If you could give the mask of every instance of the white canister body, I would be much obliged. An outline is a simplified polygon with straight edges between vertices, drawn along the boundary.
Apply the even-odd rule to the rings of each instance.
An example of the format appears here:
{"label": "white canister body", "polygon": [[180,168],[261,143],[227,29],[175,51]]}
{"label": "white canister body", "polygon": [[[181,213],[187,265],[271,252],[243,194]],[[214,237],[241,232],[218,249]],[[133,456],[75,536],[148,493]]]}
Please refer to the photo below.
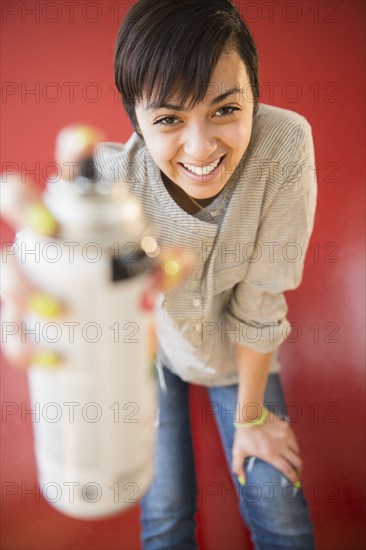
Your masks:
{"label": "white canister body", "polygon": [[29,370],[29,382],[31,406],[34,411],[34,440],[39,483],[43,496],[62,513],[75,518],[93,519],[117,513],[137,503],[149,487],[152,479],[156,412],[156,384],[149,341],[152,318],[140,305],[142,291],[148,276],[148,270],[144,268],[119,280],[113,274],[113,262],[120,247],[126,250],[126,239],[117,242],[112,234],[109,246],[106,231],[99,244],[95,233],[90,241],[65,238],[51,239],[41,237],[28,229],[19,234],[16,243],[17,257],[29,280],[37,287],[64,303],[64,312],[56,319],[45,319],[30,313],[25,320],[27,336],[36,342],[40,349],[55,352],[63,358],[61,366],[49,370],[34,363]]}

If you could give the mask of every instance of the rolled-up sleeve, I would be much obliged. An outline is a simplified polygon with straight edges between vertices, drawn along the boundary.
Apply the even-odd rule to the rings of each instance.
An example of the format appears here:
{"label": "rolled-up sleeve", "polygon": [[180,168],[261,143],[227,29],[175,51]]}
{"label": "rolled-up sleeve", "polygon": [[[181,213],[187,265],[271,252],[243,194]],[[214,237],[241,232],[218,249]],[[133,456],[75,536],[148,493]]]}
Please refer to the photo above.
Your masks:
{"label": "rolled-up sleeve", "polygon": [[310,238],[313,230],[317,195],[317,188],[313,142],[311,127],[304,118],[304,125],[300,128],[303,135],[295,157],[287,171],[289,175],[280,187],[263,217],[258,229],[256,242],[245,278],[235,285],[224,315],[226,330],[233,341],[263,353],[274,351],[287,337],[291,331],[291,326],[286,317],[288,309],[284,292],[298,287],[302,279],[305,258]]}

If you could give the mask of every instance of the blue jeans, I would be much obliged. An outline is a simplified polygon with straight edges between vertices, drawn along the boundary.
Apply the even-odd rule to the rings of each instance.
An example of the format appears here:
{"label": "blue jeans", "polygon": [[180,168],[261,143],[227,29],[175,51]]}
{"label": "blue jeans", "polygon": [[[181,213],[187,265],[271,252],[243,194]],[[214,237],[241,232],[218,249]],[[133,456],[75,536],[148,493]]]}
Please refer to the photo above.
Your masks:
{"label": "blue jeans", "polygon": [[[162,370],[166,387],[165,391],[159,385],[159,417],[153,483],[141,501],[141,537],[144,550],[189,550],[198,549],[195,537],[195,518],[197,493],[193,449],[191,436],[189,406],[189,385],[163,366]],[[251,533],[252,540],[256,550],[281,550],[285,548],[311,550],[315,548],[312,523],[310,518],[307,504],[301,489],[296,489],[283,474],[268,463],[256,457],[249,457],[245,461],[246,484],[242,487],[231,470],[231,451],[234,437],[233,414],[237,400],[238,385],[207,387],[230,473],[238,496],[240,514]],[[284,399],[278,374],[270,374],[265,393],[265,405],[279,416],[286,416]]]}

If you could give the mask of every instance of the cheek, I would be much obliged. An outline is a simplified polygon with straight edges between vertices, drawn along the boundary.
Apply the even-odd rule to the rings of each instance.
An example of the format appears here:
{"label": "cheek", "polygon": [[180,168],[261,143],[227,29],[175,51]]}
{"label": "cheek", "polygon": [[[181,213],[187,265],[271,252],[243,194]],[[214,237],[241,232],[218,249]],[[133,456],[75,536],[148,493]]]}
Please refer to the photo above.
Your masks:
{"label": "cheek", "polygon": [[235,157],[242,155],[248,147],[251,135],[251,125],[239,125],[234,129],[228,132],[226,136],[226,145],[231,148]]}
{"label": "cheek", "polygon": [[166,167],[172,161],[174,161],[177,155],[178,151],[173,139],[169,138],[166,136],[160,136],[154,135],[149,141],[148,147],[152,156],[157,164],[161,166],[163,165]]}

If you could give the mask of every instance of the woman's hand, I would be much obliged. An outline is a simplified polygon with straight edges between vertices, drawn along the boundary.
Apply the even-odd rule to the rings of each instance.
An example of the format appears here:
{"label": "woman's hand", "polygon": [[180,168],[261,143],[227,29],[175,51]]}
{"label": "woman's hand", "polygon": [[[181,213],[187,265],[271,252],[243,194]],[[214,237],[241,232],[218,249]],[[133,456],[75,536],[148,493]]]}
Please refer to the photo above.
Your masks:
{"label": "woman's hand", "polygon": [[261,425],[254,425],[247,428],[236,428],[232,453],[232,470],[238,477],[240,483],[245,484],[244,460],[248,457],[253,456],[257,457],[269,463],[284,474],[291,481],[299,485],[302,469],[302,461],[299,454],[299,448],[295,435],[288,422],[280,419],[275,413],[269,412],[266,421]]}
{"label": "woman's hand", "polygon": [[141,297],[141,304],[144,309],[149,310],[153,310],[157,293],[161,291],[164,292],[171,291],[178,287],[191,274],[196,262],[195,256],[189,250],[170,247],[160,251],[154,267]]}
{"label": "woman's hand", "polygon": [[[36,360],[37,364],[47,367],[56,367],[63,359],[48,350],[43,350],[28,339],[25,331],[24,316],[29,311],[48,320],[55,320],[65,313],[65,306],[57,300],[34,286],[27,280],[15,255],[8,243],[1,251],[1,261],[2,275],[1,280],[2,316],[2,341],[4,354],[13,366],[23,369],[27,368]],[[15,232],[28,227],[44,236],[53,237],[57,236],[58,228],[57,223],[42,201],[41,192],[30,182],[23,183],[19,177],[8,176],[3,178],[1,189],[2,216]],[[189,275],[196,261],[188,251],[175,248],[168,248],[160,251],[141,297],[141,307],[152,310],[157,292],[170,290],[179,285]]]}
{"label": "woman's hand", "polygon": [[[2,273],[1,282],[2,314],[2,347],[4,354],[12,365],[19,368],[27,368],[36,357],[38,363],[48,367],[57,365],[61,358],[33,344],[27,339],[23,320],[25,312],[30,311],[44,318],[51,319],[57,318],[63,308],[59,302],[32,285],[24,275],[14,253],[9,244],[2,246],[1,257],[1,269]],[[30,227],[42,235],[51,237],[57,233],[58,226],[56,222],[41,200],[41,191],[28,181],[24,183],[17,177],[4,175],[1,187],[1,215],[13,229],[16,232],[26,227]]]}

